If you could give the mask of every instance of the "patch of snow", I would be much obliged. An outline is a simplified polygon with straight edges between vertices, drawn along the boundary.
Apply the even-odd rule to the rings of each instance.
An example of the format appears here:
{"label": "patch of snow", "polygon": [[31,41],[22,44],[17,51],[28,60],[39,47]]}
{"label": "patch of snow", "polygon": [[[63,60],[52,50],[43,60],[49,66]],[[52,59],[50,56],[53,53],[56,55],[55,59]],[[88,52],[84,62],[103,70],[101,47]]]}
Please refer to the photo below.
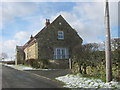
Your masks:
{"label": "patch of snow", "polygon": [[14,65],[4,64],[4,65],[15,69],[22,70],[32,70],[33,68],[28,66],[20,65]]}
{"label": "patch of snow", "polygon": [[6,66],[8,66],[11,67],[15,65],[4,64]]}
{"label": "patch of snow", "polygon": [[45,71],[52,70],[58,70],[56,69],[38,69],[40,68],[37,69],[30,66],[26,66],[21,64],[16,65],[4,64],[6,66],[11,67],[15,69],[22,70],[41,70]]}
{"label": "patch of snow", "polygon": [[32,70],[41,70],[45,71],[54,70],[58,70],[56,69],[38,69],[40,68],[36,69],[35,68]]}
{"label": "patch of snow", "polygon": [[116,82],[112,81],[108,83],[102,82],[102,80],[98,79],[85,78],[83,77],[79,74],[75,75],[69,74],[65,76],[57,77],[56,79],[65,83],[65,86],[63,87],[72,88],[120,88],[120,85],[118,85],[118,82]]}
{"label": "patch of snow", "polygon": [[29,67],[24,67],[23,70],[33,70],[33,68]]}

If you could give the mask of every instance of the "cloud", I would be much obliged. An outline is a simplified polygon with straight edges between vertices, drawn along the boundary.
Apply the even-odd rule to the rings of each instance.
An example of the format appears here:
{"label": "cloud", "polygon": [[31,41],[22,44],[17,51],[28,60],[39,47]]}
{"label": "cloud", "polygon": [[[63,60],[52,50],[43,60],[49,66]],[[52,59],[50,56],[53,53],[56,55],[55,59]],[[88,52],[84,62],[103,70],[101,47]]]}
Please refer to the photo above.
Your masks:
{"label": "cloud", "polygon": [[4,45],[5,49],[7,47],[11,48],[9,47],[14,48],[14,46],[19,42],[15,40],[8,40],[6,41],[5,41]]}
{"label": "cloud", "polygon": [[22,31],[19,31],[21,32],[17,32],[15,35],[15,38],[19,39],[17,40],[22,40],[26,38],[27,37],[27,33]]}
{"label": "cloud", "polygon": [[[104,2],[104,0],[2,0],[2,2]],[[109,0],[109,2],[119,2],[119,0]]]}
{"label": "cloud", "polygon": [[110,13],[110,22],[111,26],[118,26],[118,11],[119,13],[118,8],[118,2],[112,2],[108,5],[110,5],[109,9]]}
{"label": "cloud", "polygon": [[0,15],[1,17],[2,15],[2,21],[0,18],[0,22],[1,20],[3,27],[5,23],[10,22],[8,23],[13,22],[14,22],[14,20],[18,17],[25,17],[30,15],[37,10],[38,5],[36,3],[24,2],[25,3],[19,2],[20,3],[16,2],[3,2],[1,6],[0,7],[0,12],[2,12]]}
{"label": "cloud", "polygon": [[[55,13],[49,14],[51,21],[55,19],[57,16],[61,14],[68,22],[73,28],[77,30],[78,34],[83,38],[84,42],[84,43],[95,42],[102,42],[100,41],[104,40],[99,37],[104,37],[105,32],[104,31],[104,4],[99,2],[100,3],[90,2],[92,3],[79,2],[78,4],[78,1],[71,11],[61,11],[56,14]],[[36,11],[34,10],[40,9],[40,6],[39,8],[37,7],[41,4],[37,3],[38,4],[32,3],[33,5],[33,7],[30,3],[29,5],[26,3],[13,3],[9,5],[8,2],[7,4],[3,4],[3,20],[9,22],[14,22],[15,18],[18,17],[22,17],[21,19],[26,21],[30,23],[29,24],[27,27],[28,27],[26,31],[20,30],[22,31],[18,31],[14,36],[14,39],[8,40],[7,40],[4,42],[2,42],[4,46],[3,49],[5,52],[9,53],[9,56],[14,56],[15,54],[15,49],[16,45],[23,45],[28,41],[31,34],[34,36],[38,32],[44,27],[45,20],[45,16],[40,14],[31,15]],[[117,8],[116,4],[118,3],[111,3],[110,6],[110,12],[111,22],[111,26],[115,25],[116,27],[117,17]]]}
{"label": "cloud", "polygon": [[3,52],[7,53],[9,58],[13,57],[14,59],[15,57],[15,52],[16,44],[19,44],[19,41],[15,40],[8,40],[4,42],[1,42],[0,43],[3,43],[1,44],[2,46],[2,52]]}
{"label": "cloud", "polygon": [[0,41],[0,54],[2,51],[2,45],[3,47],[2,41]]}
{"label": "cloud", "polygon": [[[35,6],[35,3],[28,3],[30,4],[26,3],[13,3],[15,2],[11,3],[7,2],[9,3],[3,3],[3,7],[1,8],[3,8],[3,12],[1,13],[3,13],[3,17],[7,16],[8,16],[6,20],[8,20],[15,17],[19,17],[28,15],[32,13],[36,10],[37,6]],[[4,15],[5,15],[6,16],[4,16]],[[4,18],[4,19],[5,19],[6,18]]]}
{"label": "cloud", "polygon": [[[104,35],[105,35],[104,24],[104,3],[100,2],[85,3],[84,2],[80,3],[76,3],[76,7],[75,5],[72,10],[70,11],[72,12],[62,11],[51,17],[52,19],[59,15],[59,14],[63,15],[63,16],[69,23],[72,27],[76,29],[79,35],[83,38],[85,44],[86,43],[95,42],[99,42],[103,41]],[[117,8],[116,4],[118,3],[111,3],[110,9],[111,7],[110,14],[112,20],[111,21],[111,27],[115,25],[116,25],[117,21],[117,15],[115,19],[112,18],[114,18],[117,11],[116,8]]]}
{"label": "cloud", "polygon": [[2,4],[0,2],[0,32],[2,28]]}
{"label": "cloud", "polygon": [[88,21],[89,20],[91,21],[98,20],[96,21],[100,23],[103,22],[104,15],[103,12],[104,8],[103,10],[103,3],[101,2],[97,3],[99,2],[93,2],[91,3],[75,3],[78,4],[74,7],[73,11],[74,9],[74,12],[78,13],[81,19],[85,21],[86,19]]}
{"label": "cloud", "polygon": [[54,16],[50,17],[52,18],[58,16],[59,14],[63,15],[63,16],[69,23],[73,28],[77,30],[78,34],[83,38],[84,42],[84,43],[89,42],[101,42],[101,40],[97,37],[103,36],[104,32],[103,29],[103,25],[100,25],[104,23],[103,20],[104,16],[103,18],[103,13],[101,9],[102,5],[101,3],[89,3],[91,4],[87,3],[88,4],[84,3],[76,3],[76,6],[72,8],[74,9],[70,11],[72,12],[68,12],[64,11],[58,13]]}
{"label": "cloud", "polygon": [[33,16],[22,18],[24,20],[28,22],[29,22],[29,24],[28,28],[31,32],[32,35],[32,32],[36,32],[36,30],[40,30],[39,29],[44,27],[45,25],[44,26],[45,22],[45,18],[43,16],[39,15],[34,15],[36,16]]}

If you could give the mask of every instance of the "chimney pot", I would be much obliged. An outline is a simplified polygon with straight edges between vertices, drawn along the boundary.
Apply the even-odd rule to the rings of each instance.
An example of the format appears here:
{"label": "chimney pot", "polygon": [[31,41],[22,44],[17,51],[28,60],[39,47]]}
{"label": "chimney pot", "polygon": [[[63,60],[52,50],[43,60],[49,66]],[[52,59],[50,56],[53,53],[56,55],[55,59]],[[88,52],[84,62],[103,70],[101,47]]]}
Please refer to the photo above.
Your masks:
{"label": "chimney pot", "polygon": [[46,19],[45,25],[46,27],[50,24],[50,20],[48,19]]}
{"label": "chimney pot", "polygon": [[31,35],[30,38],[30,40],[34,37]]}

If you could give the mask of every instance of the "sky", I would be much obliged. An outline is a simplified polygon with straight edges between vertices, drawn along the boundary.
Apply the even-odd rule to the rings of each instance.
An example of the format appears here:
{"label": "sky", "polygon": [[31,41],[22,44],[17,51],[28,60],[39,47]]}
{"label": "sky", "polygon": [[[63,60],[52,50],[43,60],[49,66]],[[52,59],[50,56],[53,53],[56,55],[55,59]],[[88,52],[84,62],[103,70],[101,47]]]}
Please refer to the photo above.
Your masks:
{"label": "sky", "polygon": [[[21,46],[25,44],[28,41],[31,34],[34,36],[35,35],[45,26],[45,20],[46,18],[50,19],[50,22],[52,22],[57,16],[62,15],[69,24],[78,32],[79,36],[83,39],[83,43],[95,43],[93,42],[99,43],[105,41],[105,37],[104,20],[104,3],[102,2],[4,2],[0,3],[0,12],[2,12],[0,15],[0,51],[4,52],[8,54],[9,58],[15,58],[15,49],[16,45],[20,45]],[[118,36],[118,3],[116,2],[110,2],[110,22],[111,34],[111,38],[119,37]]]}

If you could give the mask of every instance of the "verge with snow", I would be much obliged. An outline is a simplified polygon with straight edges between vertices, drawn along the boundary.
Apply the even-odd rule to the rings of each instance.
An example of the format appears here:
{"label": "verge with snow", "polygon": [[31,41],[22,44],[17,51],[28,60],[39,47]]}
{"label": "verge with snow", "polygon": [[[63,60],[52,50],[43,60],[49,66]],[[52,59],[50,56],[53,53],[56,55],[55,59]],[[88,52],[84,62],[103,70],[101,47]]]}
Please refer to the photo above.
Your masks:
{"label": "verge with snow", "polygon": [[14,65],[10,64],[12,65],[8,64],[4,64],[4,65],[15,69],[22,70],[33,70],[33,68],[29,66],[21,65]]}
{"label": "verge with snow", "polygon": [[50,70],[57,70],[55,69],[41,69],[39,68],[37,69],[30,66],[26,66],[21,64],[17,65],[3,64],[6,66],[19,70],[41,70],[45,71]]}
{"label": "verge with snow", "polygon": [[66,84],[62,87],[71,88],[119,88],[120,90],[120,84],[118,82],[112,81],[108,83],[106,83],[99,79],[87,78],[83,77],[79,74],[75,75],[69,74],[64,76],[58,77],[56,79],[65,83]]}

